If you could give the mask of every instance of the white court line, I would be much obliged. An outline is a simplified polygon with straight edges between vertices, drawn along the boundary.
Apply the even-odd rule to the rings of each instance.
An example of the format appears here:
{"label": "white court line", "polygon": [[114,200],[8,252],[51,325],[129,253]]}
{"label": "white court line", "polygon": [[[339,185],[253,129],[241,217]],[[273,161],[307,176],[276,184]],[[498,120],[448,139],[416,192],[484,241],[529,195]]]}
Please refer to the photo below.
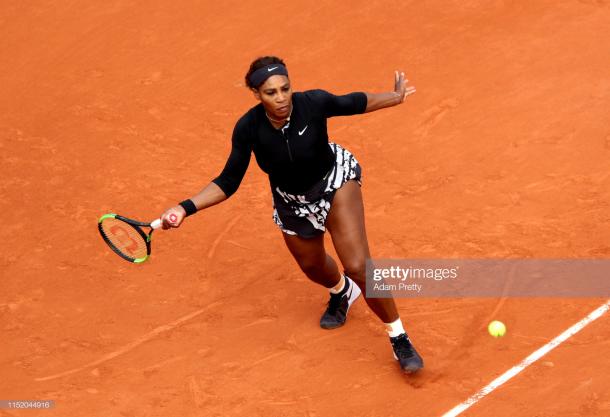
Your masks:
{"label": "white court line", "polygon": [[526,368],[544,356],[556,347],[577,333],[590,323],[597,319],[610,310],[610,300],[606,300],[608,301],[592,312],[586,317],[534,352],[521,362],[494,380],[475,394],[443,415],[442,417],[456,417],[486,396],[514,377]]}

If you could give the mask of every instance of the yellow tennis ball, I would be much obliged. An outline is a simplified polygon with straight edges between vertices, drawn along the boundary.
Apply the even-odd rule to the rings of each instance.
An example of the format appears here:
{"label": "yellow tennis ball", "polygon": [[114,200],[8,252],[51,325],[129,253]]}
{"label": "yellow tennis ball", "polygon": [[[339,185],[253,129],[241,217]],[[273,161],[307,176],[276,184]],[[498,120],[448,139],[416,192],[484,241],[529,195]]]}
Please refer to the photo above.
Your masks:
{"label": "yellow tennis ball", "polygon": [[506,331],[506,327],[502,322],[498,321],[492,321],[488,326],[488,331],[491,336],[496,337],[503,337]]}

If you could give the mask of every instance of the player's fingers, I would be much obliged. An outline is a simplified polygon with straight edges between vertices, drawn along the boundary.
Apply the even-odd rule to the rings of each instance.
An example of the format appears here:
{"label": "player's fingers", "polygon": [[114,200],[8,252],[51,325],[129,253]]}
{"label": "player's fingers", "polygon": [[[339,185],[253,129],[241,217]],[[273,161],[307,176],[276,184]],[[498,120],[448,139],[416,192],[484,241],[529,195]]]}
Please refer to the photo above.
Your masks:
{"label": "player's fingers", "polygon": [[164,213],[161,218],[162,222],[162,229],[166,230],[170,228],[171,226],[168,218],[166,213]]}
{"label": "player's fingers", "polygon": [[180,224],[179,217],[176,213],[171,213],[167,216],[168,220],[168,223],[171,228],[175,228],[179,227]]}
{"label": "player's fingers", "polygon": [[176,214],[172,212],[167,212],[163,214],[161,218],[162,222],[162,228],[165,230],[169,229],[173,227],[177,227],[174,225],[178,218]]}
{"label": "player's fingers", "polygon": [[177,228],[181,225],[185,218],[185,214],[178,210],[173,213],[170,214],[170,223],[172,227]]}

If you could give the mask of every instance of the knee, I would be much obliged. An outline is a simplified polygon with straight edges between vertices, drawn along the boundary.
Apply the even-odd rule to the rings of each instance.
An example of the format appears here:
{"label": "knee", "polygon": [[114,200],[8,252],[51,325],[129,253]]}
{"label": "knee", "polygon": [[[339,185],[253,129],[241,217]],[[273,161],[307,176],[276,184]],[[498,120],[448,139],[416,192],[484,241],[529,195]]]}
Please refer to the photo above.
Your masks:
{"label": "knee", "polygon": [[365,284],[366,278],[366,264],[364,259],[355,259],[349,262],[344,265],[344,273],[350,278],[358,284],[362,289]]}

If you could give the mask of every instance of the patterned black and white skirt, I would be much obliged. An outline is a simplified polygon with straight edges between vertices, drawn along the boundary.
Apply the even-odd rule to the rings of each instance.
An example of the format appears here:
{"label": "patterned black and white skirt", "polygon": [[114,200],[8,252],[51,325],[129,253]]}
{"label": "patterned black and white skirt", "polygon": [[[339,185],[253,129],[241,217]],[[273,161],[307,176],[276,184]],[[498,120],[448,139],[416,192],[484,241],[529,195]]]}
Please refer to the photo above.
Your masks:
{"label": "patterned black and white skirt", "polygon": [[328,144],[336,155],[334,167],[328,172],[324,178],[317,183],[308,191],[303,194],[289,194],[276,187],[272,187],[272,191],[274,207],[273,219],[283,232],[292,235],[308,238],[314,237],[325,232],[325,225],[327,216],[330,210],[333,198],[337,190],[349,180],[355,180],[361,185],[361,168],[357,160],[350,152],[339,145],[332,142]]}

